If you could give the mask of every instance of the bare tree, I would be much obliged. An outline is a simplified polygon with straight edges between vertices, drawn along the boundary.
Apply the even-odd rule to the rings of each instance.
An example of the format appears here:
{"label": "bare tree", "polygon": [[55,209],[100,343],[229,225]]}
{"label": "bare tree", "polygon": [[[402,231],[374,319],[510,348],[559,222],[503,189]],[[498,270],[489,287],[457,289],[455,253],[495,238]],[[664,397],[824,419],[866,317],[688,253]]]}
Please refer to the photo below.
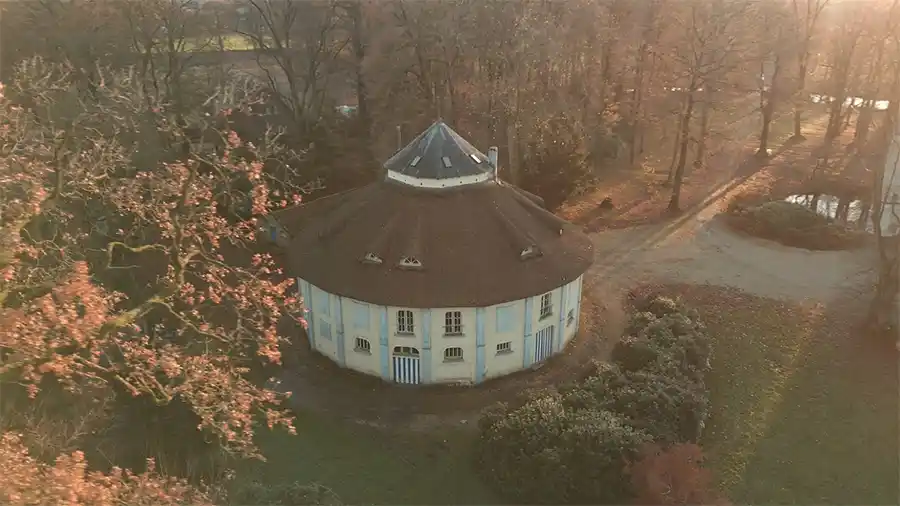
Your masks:
{"label": "bare tree", "polygon": [[806,93],[806,83],[810,68],[810,62],[812,47],[812,42],[822,13],[828,5],[831,0],[792,0],[792,6],[793,20],[798,34],[799,44],[797,63],[797,76],[795,92],[794,113],[794,140],[802,140],[802,114],[807,100]]}
{"label": "bare tree", "polygon": [[760,109],[762,122],[757,155],[762,156],[768,156],[768,147],[771,124],[779,103],[784,97],[785,82],[784,67],[795,50],[793,37],[789,36],[791,28],[788,23],[789,14],[778,4],[761,5],[761,30],[758,47],[760,52],[759,56],[760,74]]}
{"label": "bare tree", "polygon": [[317,123],[323,112],[327,97],[326,92],[334,75],[335,64],[349,42],[349,38],[338,29],[341,21],[338,10],[338,3],[334,0],[311,2],[303,0],[247,0],[252,9],[255,18],[254,29],[239,32],[251,40],[256,48],[259,69],[271,95],[301,135],[309,134]]}
{"label": "bare tree", "polygon": [[685,99],[685,104],[679,119],[679,135],[678,156],[673,178],[673,188],[668,210],[675,212],[680,210],[679,202],[687,159],[691,130],[691,124],[697,99],[697,92],[704,86],[714,86],[717,79],[739,64],[738,53],[748,44],[741,22],[749,11],[749,4],[743,1],[717,0],[713,2],[692,2],[684,7],[685,11],[680,18],[686,39],[683,47],[675,49],[674,56],[682,69],[682,88]]}

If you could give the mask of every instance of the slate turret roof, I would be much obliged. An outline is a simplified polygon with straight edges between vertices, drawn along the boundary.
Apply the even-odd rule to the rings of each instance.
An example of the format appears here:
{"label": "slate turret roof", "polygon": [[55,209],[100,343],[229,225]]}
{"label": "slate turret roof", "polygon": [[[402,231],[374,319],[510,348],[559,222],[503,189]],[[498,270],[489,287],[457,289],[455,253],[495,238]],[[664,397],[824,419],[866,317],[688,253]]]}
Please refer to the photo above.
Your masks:
{"label": "slate turret roof", "polygon": [[494,170],[487,157],[443,122],[438,120],[384,163],[384,168],[410,177],[442,180],[484,174],[491,174]]}

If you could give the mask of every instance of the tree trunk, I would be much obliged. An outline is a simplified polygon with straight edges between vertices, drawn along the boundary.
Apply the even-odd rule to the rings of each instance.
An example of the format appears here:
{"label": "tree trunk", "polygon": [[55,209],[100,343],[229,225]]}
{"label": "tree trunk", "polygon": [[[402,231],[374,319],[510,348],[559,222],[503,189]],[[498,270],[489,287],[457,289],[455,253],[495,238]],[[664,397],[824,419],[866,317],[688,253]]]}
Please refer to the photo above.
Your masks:
{"label": "tree trunk", "polygon": [[678,160],[674,175],[673,188],[672,194],[668,208],[671,212],[676,212],[680,210],[680,204],[679,202],[685,169],[690,136],[690,124],[693,112],[695,100],[694,96],[696,85],[693,81],[688,89],[687,104],[681,122],[680,134],[681,136]]}
{"label": "tree trunk", "polygon": [[705,96],[701,109],[700,128],[699,138],[697,143],[696,156],[693,165],[696,169],[705,165],[709,132],[709,126],[713,95],[713,91],[711,86],[707,85],[704,90]]}
{"label": "tree trunk", "polygon": [[781,69],[781,65],[780,56],[775,57],[773,73],[768,92],[767,94],[764,89],[762,91],[764,99],[764,103],[762,109],[762,127],[760,135],[760,142],[757,155],[762,156],[768,156],[768,144],[771,128],[771,124],[774,114],[779,92],[779,77]]}
{"label": "tree trunk", "polygon": [[874,100],[867,100],[863,105],[858,114],[853,142],[857,150],[860,151],[866,143],[868,132],[872,122],[874,104]]}
{"label": "tree trunk", "polygon": [[805,138],[802,134],[802,115],[807,99],[805,88],[805,84],[808,70],[808,49],[805,54],[801,56],[801,62],[799,68],[799,72],[797,84],[797,95],[794,106],[794,112],[793,119],[794,125],[793,140],[804,140]]}
{"label": "tree trunk", "polygon": [[352,41],[355,59],[354,64],[356,82],[357,106],[357,117],[367,145],[371,145],[371,135],[372,121],[368,98],[368,91],[363,73],[363,64],[366,58],[365,31],[364,19],[361,10],[360,1],[356,0],[349,7],[352,23]]}
{"label": "tree trunk", "polygon": [[870,306],[867,320],[871,330],[879,335],[888,335],[896,339],[897,311],[898,280],[900,273],[898,269],[900,253],[896,238],[880,240],[883,244],[880,248],[881,252],[878,270],[878,280],[876,284],[874,296]]}

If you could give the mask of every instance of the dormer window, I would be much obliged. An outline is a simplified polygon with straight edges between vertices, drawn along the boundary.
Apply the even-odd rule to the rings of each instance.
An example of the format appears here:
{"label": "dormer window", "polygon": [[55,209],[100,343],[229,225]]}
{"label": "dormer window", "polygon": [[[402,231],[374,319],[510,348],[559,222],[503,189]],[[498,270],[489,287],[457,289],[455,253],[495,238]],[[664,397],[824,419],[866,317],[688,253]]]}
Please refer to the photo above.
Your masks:
{"label": "dormer window", "polygon": [[418,269],[422,268],[422,264],[416,257],[406,256],[401,259],[399,265],[400,267],[405,268],[414,269]]}
{"label": "dormer window", "polygon": [[363,259],[363,263],[374,264],[382,264],[383,260],[377,255],[371,252],[367,252]]}
{"label": "dormer window", "polygon": [[540,250],[536,246],[532,245],[522,250],[520,254],[520,260],[526,260],[541,255]]}

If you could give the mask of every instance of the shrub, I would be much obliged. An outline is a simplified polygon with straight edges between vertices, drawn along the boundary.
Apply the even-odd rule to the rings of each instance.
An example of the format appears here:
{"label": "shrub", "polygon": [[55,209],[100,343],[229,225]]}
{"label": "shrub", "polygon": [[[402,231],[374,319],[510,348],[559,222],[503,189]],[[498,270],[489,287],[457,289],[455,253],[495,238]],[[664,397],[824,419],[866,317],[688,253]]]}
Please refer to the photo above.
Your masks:
{"label": "shrub", "polygon": [[667,315],[679,313],[681,309],[676,301],[668,297],[653,295],[640,300],[635,303],[635,310],[640,313],[648,312],[659,318],[663,317]]}
{"label": "shrub", "polygon": [[613,412],[623,417],[630,425],[647,433],[657,442],[673,442],[698,441],[709,412],[708,400],[703,383],[690,380],[680,373],[660,368],[666,375],[655,372],[623,372],[613,364],[598,374],[589,378],[576,387],[562,391],[562,402],[565,407],[575,410],[589,409]]}
{"label": "shrub", "polygon": [[633,314],[626,329],[630,333],[614,346],[611,356],[612,361],[620,366],[623,370],[632,372],[652,369],[660,373],[669,373],[671,364],[677,364],[678,374],[689,378],[693,381],[702,381],[703,374],[709,369],[710,346],[702,324],[696,321],[696,315],[692,312],[690,317],[673,299],[655,296],[646,299],[638,304],[639,309],[646,310]]}
{"label": "shrub", "polygon": [[649,441],[668,444],[699,441],[709,410],[709,400],[704,378],[709,366],[710,345],[695,312],[687,311],[671,298],[652,296],[638,302],[627,326],[628,334],[612,350],[612,363],[595,363],[589,375],[553,391],[530,394],[512,405],[499,404],[485,411],[480,421],[480,462],[485,472],[492,477],[501,494],[510,501],[538,503],[617,503],[627,499],[631,490],[623,476],[623,457],[634,453],[636,444]]}
{"label": "shrub", "polygon": [[625,330],[625,335],[635,335],[652,322],[658,318],[653,313],[646,311],[634,312],[629,318],[629,321]]}
{"label": "shrub", "polygon": [[648,445],[642,448],[638,460],[627,467],[633,487],[636,493],[634,504],[652,506],[669,505],[725,505],[729,503],[713,488],[712,474],[703,467],[703,456],[701,448],[694,444],[677,444],[665,449],[655,445]]}
{"label": "shrub", "polygon": [[704,427],[709,412],[708,401],[705,390],[700,384],[685,381],[681,378],[666,376],[650,372],[639,372],[626,374],[627,381],[621,387],[608,391],[604,404],[607,409],[623,416],[631,425],[652,435],[655,441],[669,443],[690,441],[694,442],[698,441]]}
{"label": "shrub", "polygon": [[769,200],[764,202],[733,204],[727,209],[727,222],[732,228],[748,234],[778,242],[787,246],[816,250],[848,249],[862,245],[866,239],[866,234],[817,213],[812,209],[799,203],[776,200]]}
{"label": "shrub", "polygon": [[536,504],[600,504],[621,503],[631,496],[630,484],[624,474],[626,461],[634,457],[641,446],[652,439],[649,435],[628,425],[621,417],[608,411],[589,409],[572,409],[565,405],[561,394],[546,394],[535,398],[524,405],[485,425],[480,440],[480,463],[484,471],[492,477],[499,492],[509,501]]}
{"label": "shrub", "polygon": [[238,505],[283,506],[340,506],[342,503],[338,497],[331,489],[319,484],[304,484],[296,482],[271,485],[254,481],[244,485],[229,497],[231,504]]}

